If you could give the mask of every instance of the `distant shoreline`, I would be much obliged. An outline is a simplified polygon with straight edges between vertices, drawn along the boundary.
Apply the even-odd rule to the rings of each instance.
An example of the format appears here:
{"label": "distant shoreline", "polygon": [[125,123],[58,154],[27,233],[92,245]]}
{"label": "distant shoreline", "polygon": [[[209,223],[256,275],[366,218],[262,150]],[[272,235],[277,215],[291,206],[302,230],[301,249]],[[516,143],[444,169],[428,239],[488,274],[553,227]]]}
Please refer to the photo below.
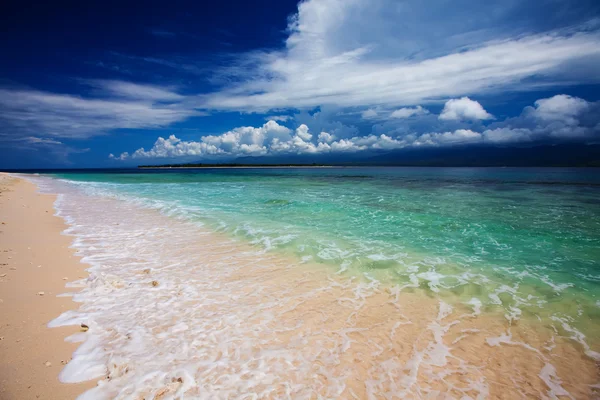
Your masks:
{"label": "distant shoreline", "polygon": [[311,165],[243,165],[233,166],[208,165],[204,166],[138,166],[133,169],[211,169],[297,169],[295,168],[310,169],[341,168],[580,168],[584,169],[591,168],[600,168],[600,166],[591,165],[587,166],[569,165],[538,165],[540,166],[530,165],[521,166],[515,165],[468,165],[460,166],[450,165],[446,166],[438,165],[319,165],[315,166]]}
{"label": "distant shoreline", "polygon": [[228,166],[224,165],[198,166],[136,166],[117,168],[87,167],[89,168],[56,168],[0,169],[0,173],[22,173],[26,174],[37,173],[49,173],[98,172],[108,172],[152,170],[173,170],[196,169],[335,169],[378,168],[442,168],[440,169],[449,168],[470,169],[474,168],[509,169],[599,169],[600,165],[319,165],[315,166],[311,165],[248,165]]}
{"label": "distant shoreline", "polygon": [[304,165],[282,165],[264,166],[241,165],[239,166],[171,166],[138,166],[137,169],[272,169],[307,168],[344,168],[348,167],[350,168],[358,166],[342,166],[324,165],[320,166]]}

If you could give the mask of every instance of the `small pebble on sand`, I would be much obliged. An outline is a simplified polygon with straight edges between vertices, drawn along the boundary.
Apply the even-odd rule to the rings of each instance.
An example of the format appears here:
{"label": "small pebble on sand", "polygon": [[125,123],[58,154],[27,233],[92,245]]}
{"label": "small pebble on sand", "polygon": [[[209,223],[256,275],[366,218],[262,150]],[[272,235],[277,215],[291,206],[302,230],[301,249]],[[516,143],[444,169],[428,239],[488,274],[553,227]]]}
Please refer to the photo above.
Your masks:
{"label": "small pebble on sand", "polygon": [[43,291],[41,291],[37,293],[38,296],[42,296],[46,293]]}
{"label": "small pebble on sand", "polygon": [[44,365],[47,367],[50,367],[52,365],[51,362],[47,361],[47,363],[46,361]]}

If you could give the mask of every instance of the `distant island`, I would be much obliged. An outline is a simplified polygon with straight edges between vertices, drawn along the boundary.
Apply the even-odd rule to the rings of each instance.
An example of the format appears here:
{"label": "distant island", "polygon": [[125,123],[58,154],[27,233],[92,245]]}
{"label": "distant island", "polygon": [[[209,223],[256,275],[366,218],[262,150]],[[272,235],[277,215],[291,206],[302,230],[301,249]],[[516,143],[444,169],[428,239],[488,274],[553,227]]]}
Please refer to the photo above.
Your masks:
{"label": "distant island", "polygon": [[383,151],[369,154],[357,153],[334,154],[249,156],[226,160],[220,163],[212,161],[206,162],[199,160],[188,163],[153,165],[139,165],[139,169],[198,168],[284,168],[369,167],[401,166],[408,167],[600,167],[600,144],[580,144],[566,143],[558,145],[542,145],[525,147],[498,147],[476,146],[454,147],[450,149],[443,148],[409,149],[390,151]]}
{"label": "distant island", "polygon": [[138,168],[143,169],[157,169],[180,168],[299,168],[297,167],[318,168],[341,166],[339,165],[311,164],[251,164],[229,163],[189,163],[185,164],[175,164],[153,165],[139,165]]}

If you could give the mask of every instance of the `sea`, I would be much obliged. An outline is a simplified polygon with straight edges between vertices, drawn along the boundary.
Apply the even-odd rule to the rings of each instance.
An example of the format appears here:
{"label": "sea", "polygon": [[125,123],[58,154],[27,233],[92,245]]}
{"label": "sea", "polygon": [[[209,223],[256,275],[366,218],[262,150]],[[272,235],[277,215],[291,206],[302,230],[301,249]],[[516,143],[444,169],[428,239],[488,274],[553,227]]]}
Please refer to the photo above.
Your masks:
{"label": "sea", "polygon": [[59,376],[63,382],[98,381],[98,386],[80,395],[81,399],[431,399],[600,398],[600,170],[594,169],[532,168],[309,167],[305,168],[228,168],[59,171],[20,175],[35,182],[42,192],[57,194],[56,213],[67,222],[67,231],[90,276],[68,284],[78,305],[50,322],[50,326],[85,325],[90,328],[66,339],[81,344]]}

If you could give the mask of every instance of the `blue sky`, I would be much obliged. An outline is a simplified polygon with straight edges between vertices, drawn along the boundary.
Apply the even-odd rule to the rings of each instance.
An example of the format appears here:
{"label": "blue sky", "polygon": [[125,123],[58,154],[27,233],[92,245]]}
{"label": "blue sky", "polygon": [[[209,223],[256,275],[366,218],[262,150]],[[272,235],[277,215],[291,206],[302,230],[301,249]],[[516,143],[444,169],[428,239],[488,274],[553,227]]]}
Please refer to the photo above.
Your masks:
{"label": "blue sky", "polygon": [[567,142],[598,143],[600,134],[600,4],[596,1],[543,0],[536,2],[511,1],[470,1],[311,0],[300,2],[146,2],[133,5],[103,2],[26,5],[22,2],[9,2],[1,9],[0,118],[0,168],[79,167],[116,167],[155,163],[228,160],[247,156],[340,155],[420,148],[474,145],[517,146]]}

